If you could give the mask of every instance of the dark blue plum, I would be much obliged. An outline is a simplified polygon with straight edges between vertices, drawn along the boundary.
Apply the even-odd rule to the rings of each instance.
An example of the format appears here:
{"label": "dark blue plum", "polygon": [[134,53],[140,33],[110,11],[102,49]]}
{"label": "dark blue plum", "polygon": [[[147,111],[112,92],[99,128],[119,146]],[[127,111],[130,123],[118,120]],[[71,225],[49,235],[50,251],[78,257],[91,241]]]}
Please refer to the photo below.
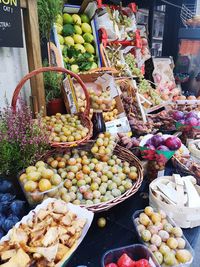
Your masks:
{"label": "dark blue plum", "polygon": [[7,214],[8,214],[9,210],[10,202],[0,202],[0,213]]}
{"label": "dark blue plum", "polygon": [[16,196],[9,193],[2,194],[1,192],[0,197],[0,202],[10,202],[14,200]]}
{"label": "dark blue plum", "polygon": [[5,234],[5,233],[1,227],[0,230],[0,240]]}
{"label": "dark blue plum", "polygon": [[10,210],[12,214],[17,216],[20,217],[24,216],[26,212],[25,201],[17,200],[15,200],[15,201],[11,203],[10,208]]}
{"label": "dark blue plum", "polygon": [[0,181],[0,193],[8,193],[12,191],[13,189],[13,185],[10,181],[2,179]]}
{"label": "dark blue plum", "polygon": [[7,218],[6,218],[2,225],[1,225],[3,229],[6,233],[19,221],[19,218],[17,216],[11,215]]}

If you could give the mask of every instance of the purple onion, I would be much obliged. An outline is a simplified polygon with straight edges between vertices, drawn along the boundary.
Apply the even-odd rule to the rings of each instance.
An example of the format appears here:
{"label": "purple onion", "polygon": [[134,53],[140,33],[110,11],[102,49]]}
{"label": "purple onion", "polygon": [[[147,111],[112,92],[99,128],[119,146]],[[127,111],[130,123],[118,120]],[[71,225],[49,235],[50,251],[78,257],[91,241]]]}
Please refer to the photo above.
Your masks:
{"label": "purple onion", "polygon": [[185,116],[185,119],[191,118],[195,118],[198,119],[198,116],[196,112],[190,111],[192,112],[188,112]]}
{"label": "purple onion", "polygon": [[159,145],[161,146],[157,147],[157,150],[166,151],[170,151],[168,147],[164,145]]}
{"label": "purple onion", "polygon": [[180,124],[185,125],[185,121],[186,120],[182,119],[177,122],[182,123]]}
{"label": "purple onion", "polygon": [[144,146],[148,147],[147,148],[151,150],[155,150],[155,147],[152,145],[148,144]]}
{"label": "purple onion", "polygon": [[185,120],[185,124],[191,126],[197,126],[198,124],[198,119],[194,117],[190,117]]}
{"label": "purple onion", "polygon": [[164,143],[165,140],[164,139],[161,135],[155,135],[151,138],[152,140],[152,145],[156,148]]}
{"label": "purple onion", "polygon": [[172,114],[174,120],[178,121],[179,120],[183,119],[184,117],[184,113],[180,111],[174,111]]}

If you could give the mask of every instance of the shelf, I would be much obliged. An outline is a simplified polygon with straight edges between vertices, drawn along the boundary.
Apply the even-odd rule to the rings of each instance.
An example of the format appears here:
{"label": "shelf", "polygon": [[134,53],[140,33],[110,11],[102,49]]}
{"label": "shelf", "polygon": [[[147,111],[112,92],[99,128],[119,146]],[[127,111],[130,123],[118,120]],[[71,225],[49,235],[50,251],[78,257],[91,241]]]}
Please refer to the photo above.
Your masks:
{"label": "shelf", "polygon": [[200,28],[180,28],[178,37],[180,38],[178,39],[193,39],[200,40]]}

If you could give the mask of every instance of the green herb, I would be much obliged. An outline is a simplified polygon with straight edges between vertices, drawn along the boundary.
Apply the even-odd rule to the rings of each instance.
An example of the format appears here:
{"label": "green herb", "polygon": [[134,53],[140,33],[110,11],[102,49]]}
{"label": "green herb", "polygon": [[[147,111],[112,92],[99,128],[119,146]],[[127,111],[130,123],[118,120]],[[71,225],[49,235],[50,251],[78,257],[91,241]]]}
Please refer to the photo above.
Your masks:
{"label": "green herb", "polygon": [[[56,72],[50,71],[48,72],[44,72],[43,76],[44,78],[44,84],[46,96],[46,101],[47,103],[53,99],[60,98],[61,96],[61,90],[60,90],[62,83],[62,75]],[[43,62],[43,66],[48,66],[48,62],[46,60]]]}
{"label": "green herb", "polygon": [[50,36],[50,32],[52,27],[55,22],[58,15],[62,13],[63,3],[63,1],[61,0],[39,0],[37,1],[38,9],[39,27],[41,36],[43,38],[45,38],[49,40]]}

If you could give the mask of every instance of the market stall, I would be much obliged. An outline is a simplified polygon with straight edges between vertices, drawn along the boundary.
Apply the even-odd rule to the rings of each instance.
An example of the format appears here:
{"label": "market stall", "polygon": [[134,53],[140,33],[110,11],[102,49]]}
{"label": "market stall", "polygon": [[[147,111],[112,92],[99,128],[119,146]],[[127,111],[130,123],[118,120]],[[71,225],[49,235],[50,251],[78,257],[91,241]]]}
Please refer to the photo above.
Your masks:
{"label": "market stall", "polygon": [[[12,101],[0,112],[0,174],[2,178],[0,182],[0,267],[63,266],[141,267],[198,266],[197,252],[200,220],[200,139],[200,101],[198,97],[190,96],[186,99],[181,87],[174,75],[174,63],[172,58],[152,58],[148,38],[147,28],[137,22],[138,9],[136,3],[130,3],[126,6],[105,4],[100,1],[84,1],[82,6],[39,0],[38,5],[39,25],[42,45],[46,50],[46,57],[43,63],[43,67],[37,68],[23,77],[14,90]],[[44,89],[46,98],[40,110],[32,109],[21,96],[21,92],[27,82],[36,80],[40,76],[40,82],[44,81]],[[22,6],[28,8],[29,4],[24,1]],[[152,63],[148,69],[147,61]]]}

